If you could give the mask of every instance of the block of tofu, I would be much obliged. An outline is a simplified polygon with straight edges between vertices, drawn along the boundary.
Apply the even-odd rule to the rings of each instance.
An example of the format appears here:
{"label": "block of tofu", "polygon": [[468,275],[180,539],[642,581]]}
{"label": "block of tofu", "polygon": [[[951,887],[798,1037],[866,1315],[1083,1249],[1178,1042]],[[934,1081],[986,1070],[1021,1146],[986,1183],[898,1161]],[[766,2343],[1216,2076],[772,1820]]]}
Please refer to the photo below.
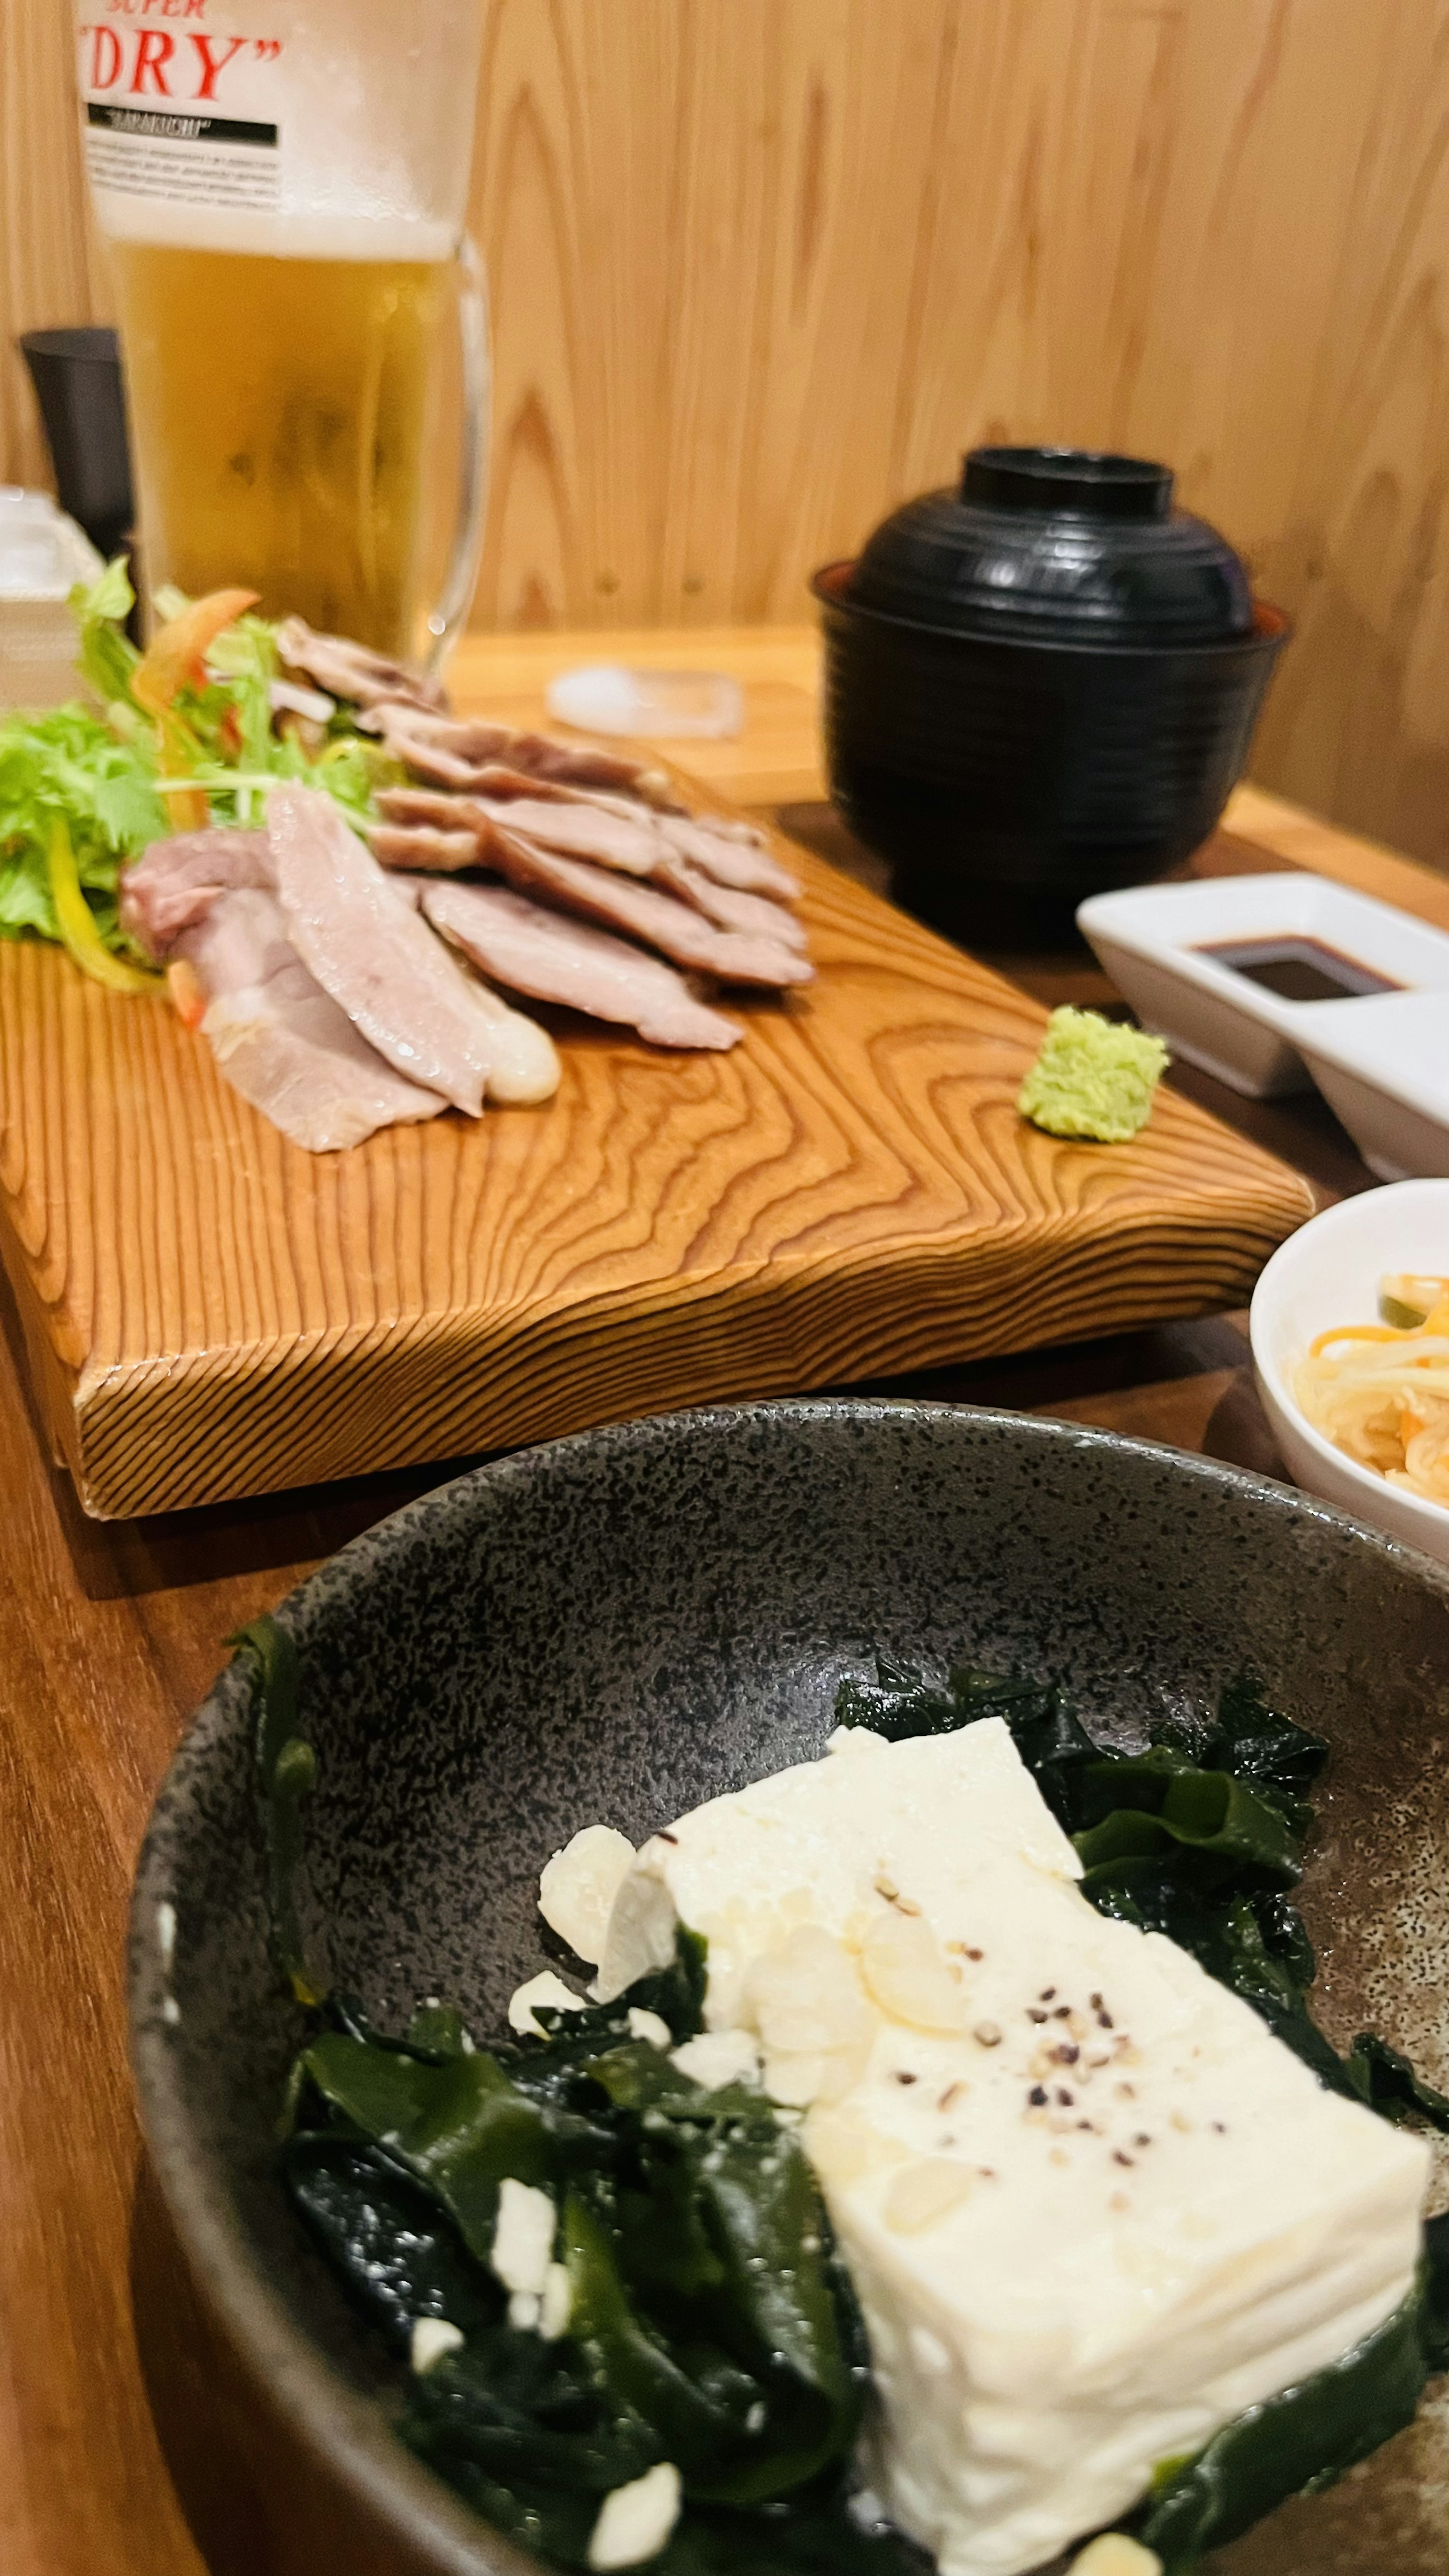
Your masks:
{"label": "block of tofu", "polygon": [[670,1956],[678,1920],[708,1939],[707,2025],[753,2038],[772,2094],[805,2110],[804,2132],[869,2330],[877,2398],[862,2465],[888,2512],[936,2556],[944,2576],[1017,2576],[1130,2508],[1162,2459],[1195,2453],[1233,2415],[1345,2352],[1401,2302],[1412,2284],[1429,2163],[1424,2142],[1324,2089],[1253,2013],[1168,1940],[1099,1915],[1079,1892],[1080,1864],[996,1719],[893,1746],[861,1729],[838,1734],[827,1756],[705,1805],[643,1845],[614,1898],[598,1983],[606,1997]]}

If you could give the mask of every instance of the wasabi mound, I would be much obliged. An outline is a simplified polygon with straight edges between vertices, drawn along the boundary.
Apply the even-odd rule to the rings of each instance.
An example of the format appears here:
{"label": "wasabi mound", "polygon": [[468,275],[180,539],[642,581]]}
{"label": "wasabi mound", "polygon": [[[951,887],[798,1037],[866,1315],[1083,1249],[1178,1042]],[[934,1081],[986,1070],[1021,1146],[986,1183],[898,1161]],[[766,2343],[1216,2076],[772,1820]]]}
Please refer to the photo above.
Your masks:
{"label": "wasabi mound", "polygon": [[1162,1040],[1131,1026],[1110,1022],[1095,1013],[1063,1005],[1051,1013],[1042,1047],[1021,1088],[1017,1105],[1022,1114],[1047,1132],[1061,1137],[1123,1143],[1136,1135],[1148,1120],[1158,1081],[1170,1058]]}

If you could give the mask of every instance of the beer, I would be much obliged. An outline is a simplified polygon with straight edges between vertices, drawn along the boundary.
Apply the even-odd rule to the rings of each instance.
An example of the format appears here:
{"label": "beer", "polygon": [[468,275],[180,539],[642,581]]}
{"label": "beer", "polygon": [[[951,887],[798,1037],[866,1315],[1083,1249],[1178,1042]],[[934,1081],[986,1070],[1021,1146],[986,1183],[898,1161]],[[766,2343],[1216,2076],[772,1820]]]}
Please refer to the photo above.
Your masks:
{"label": "beer", "polygon": [[193,595],[230,583],[256,588],[267,613],[299,612],[312,624],[402,655],[416,646],[431,361],[452,284],[446,262],[269,256],[131,240],[111,244],[139,463],[139,495],[149,583],[171,582]]}
{"label": "beer", "polygon": [[[245,583],[273,613],[290,611],[397,655],[417,650],[425,623],[435,661],[466,608],[479,537],[487,415],[486,325],[475,257],[463,229],[482,28],[481,0],[104,0],[76,0],[80,116],[94,212],[113,261],[135,457],[142,565],[149,589],[170,582],[192,594]],[[422,601],[424,537],[438,522],[425,506],[434,355],[447,311],[459,327],[461,412],[455,543],[438,599]]]}

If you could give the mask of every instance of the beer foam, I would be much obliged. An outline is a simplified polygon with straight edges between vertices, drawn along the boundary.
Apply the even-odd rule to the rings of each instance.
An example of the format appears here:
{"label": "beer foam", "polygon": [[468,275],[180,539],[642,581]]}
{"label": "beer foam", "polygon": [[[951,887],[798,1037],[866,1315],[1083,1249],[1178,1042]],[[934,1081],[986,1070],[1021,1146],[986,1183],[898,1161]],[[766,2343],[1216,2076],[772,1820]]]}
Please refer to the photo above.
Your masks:
{"label": "beer foam", "polygon": [[176,202],[95,188],[92,200],[100,229],[108,239],[198,250],[315,260],[447,262],[459,248],[457,228],[434,216],[408,216],[389,209],[355,210],[252,209]]}

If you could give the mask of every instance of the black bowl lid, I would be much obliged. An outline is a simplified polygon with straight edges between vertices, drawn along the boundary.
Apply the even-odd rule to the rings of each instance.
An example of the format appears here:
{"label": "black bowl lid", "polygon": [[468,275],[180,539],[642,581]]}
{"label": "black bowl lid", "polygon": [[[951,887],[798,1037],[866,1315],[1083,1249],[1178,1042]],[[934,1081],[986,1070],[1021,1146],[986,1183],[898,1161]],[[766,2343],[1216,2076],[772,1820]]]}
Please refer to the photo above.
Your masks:
{"label": "black bowl lid", "polygon": [[979,448],[965,458],[960,486],[918,496],[887,518],[866,543],[847,592],[852,604],[940,631],[1122,644],[1211,642],[1252,630],[1253,602],[1245,568],[1225,539],[1207,523],[1172,506],[1173,474],[1162,464],[1114,454],[1046,446]]}

